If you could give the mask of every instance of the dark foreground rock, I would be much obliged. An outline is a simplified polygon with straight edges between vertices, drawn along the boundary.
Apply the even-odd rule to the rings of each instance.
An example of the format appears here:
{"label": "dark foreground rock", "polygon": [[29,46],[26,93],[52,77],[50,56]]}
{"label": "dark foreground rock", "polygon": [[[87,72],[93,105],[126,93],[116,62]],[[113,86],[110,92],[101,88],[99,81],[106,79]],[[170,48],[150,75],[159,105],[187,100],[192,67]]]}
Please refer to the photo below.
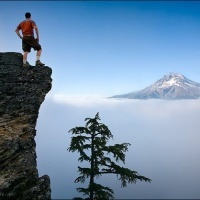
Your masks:
{"label": "dark foreground rock", "polygon": [[40,106],[44,100],[46,95],[50,90],[52,81],[51,76],[52,70],[48,67],[22,67],[22,54],[9,52],[10,53],[0,53],[0,199],[30,200],[39,199],[44,200],[51,199],[50,178],[46,175],[39,177],[37,168],[36,153],[36,144],[34,138],[37,134],[35,129]]}

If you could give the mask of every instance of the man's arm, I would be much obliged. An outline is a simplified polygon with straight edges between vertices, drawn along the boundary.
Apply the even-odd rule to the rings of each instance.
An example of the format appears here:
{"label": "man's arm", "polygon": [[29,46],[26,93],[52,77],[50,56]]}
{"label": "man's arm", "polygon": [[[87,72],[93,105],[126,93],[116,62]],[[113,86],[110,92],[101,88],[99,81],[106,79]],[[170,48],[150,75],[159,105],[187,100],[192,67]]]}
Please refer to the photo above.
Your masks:
{"label": "man's arm", "polygon": [[18,28],[17,27],[15,31],[19,38],[22,39],[23,38],[20,33]]}
{"label": "man's arm", "polygon": [[35,24],[34,29],[36,34],[36,38],[39,43],[39,31],[37,26]]}

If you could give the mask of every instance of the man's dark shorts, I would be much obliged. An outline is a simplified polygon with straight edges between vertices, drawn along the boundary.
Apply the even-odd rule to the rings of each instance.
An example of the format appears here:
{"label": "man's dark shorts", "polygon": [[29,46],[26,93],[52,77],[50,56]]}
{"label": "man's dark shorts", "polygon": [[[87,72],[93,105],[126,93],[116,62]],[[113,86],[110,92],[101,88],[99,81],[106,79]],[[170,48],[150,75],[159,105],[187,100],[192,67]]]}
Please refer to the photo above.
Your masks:
{"label": "man's dark shorts", "polygon": [[24,52],[30,52],[32,47],[33,49],[38,51],[41,50],[41,46],[38,42],[37,39],[36,39],[32,36],[24,36],[22,40],[22,48]]}

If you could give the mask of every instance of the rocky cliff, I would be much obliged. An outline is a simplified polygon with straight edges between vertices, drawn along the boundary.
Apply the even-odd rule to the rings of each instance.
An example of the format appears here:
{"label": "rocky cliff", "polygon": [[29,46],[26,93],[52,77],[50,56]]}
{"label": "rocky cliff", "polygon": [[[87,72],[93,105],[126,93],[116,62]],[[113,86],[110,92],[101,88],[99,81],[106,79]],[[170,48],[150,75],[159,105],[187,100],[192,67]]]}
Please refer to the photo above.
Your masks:
{"label": "rocky cliff", "polygon": [[37,168],[36,153],[36,144],[34,138],[36,134],[36,130],[35,129],[40,106],[44,100],[46,94],[51,90],[51,76],[52,70],[48,67],[22,67],[22,54],[9,52],[10,53],[0,53],[0,199],[24,200],[42,199],[42,200],[51,199],[50,180],[48,176],[46,175],[39,177]]}

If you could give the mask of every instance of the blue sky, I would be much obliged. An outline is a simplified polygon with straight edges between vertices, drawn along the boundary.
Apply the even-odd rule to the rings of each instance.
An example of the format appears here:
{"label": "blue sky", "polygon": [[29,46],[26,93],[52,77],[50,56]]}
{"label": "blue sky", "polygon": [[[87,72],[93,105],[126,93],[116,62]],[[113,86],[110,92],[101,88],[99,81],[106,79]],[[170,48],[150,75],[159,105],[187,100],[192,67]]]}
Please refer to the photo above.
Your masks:
{"label": "blue sky", "polygon": [[[0,1],[0,8],[1,29],[0,34],[0,52],[11,52],[9,51],[21,52],[21,42],[14,31],[19,22],[24,20],[24,13],[28,11],[32,13],[32,18],[37,23],[40,33],[40,42],[43,48],[43,53],[41,59],[45,64],[53,69],[53,88],[50,94],[85,95],[93,95],[110,96],[118,94],[126,93],[142,89],[168,73],[173,72],[178,72],[195,81],[200,82],[199,76],[200,68],[200,42],[199,38],[200,32],[200,2],[180,1],[149,1],[124,1],[85,1],[21,1],[17,2],[5,1]],[[35,53],[32,49],[29,59],[30,63],[34,65],[35,59]]]}

